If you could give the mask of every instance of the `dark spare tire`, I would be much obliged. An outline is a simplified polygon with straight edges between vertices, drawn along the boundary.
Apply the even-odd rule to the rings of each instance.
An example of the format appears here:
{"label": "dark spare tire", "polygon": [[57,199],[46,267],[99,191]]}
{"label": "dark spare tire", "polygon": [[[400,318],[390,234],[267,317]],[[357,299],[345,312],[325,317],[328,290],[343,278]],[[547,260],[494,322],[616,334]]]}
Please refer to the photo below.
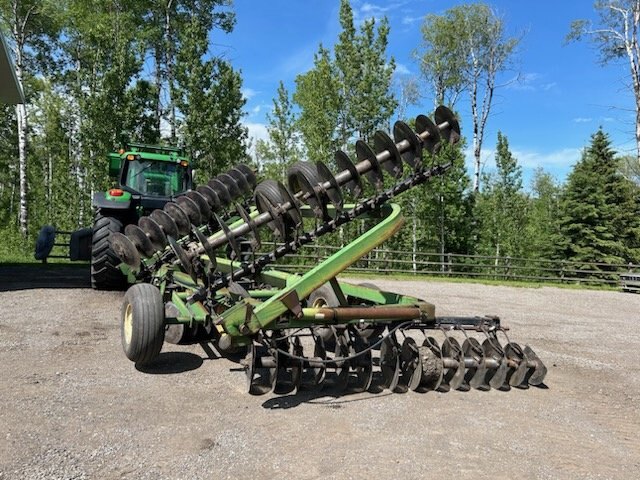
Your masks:
{"label": "dark spare tire", "polygon": [[123,301],[121,315],[121,337],[123,349],[127,358],[139,365],[145,365],[156,359],[160,352],[164,341],[165,332],[164,317],[164,305],[159,289],[151,284],[142,283],[131,286],[127,291]]}
{"label": "dark spare tire", "polygon": [[123,222],[115,216],[110,216],[99,211],[95,215],[92,237],[91,266],[91,282],[92,288],[102,290],[122,290],[127,286],[126,278],[118,267],[121,261],[112,249],[110,237],[112,233],[123,231]]}

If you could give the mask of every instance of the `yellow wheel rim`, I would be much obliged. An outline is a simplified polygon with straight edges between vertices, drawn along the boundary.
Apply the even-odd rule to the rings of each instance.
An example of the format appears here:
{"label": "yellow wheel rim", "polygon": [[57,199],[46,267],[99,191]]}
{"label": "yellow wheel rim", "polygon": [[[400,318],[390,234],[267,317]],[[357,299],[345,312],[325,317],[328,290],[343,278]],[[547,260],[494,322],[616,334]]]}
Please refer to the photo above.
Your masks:
{"label": "yellow wheel rim", "polygon": [[131,304],[127,304],[123,320],[124,334],[125,342],[128,344],[131,344],[133,325],[133,310]]}

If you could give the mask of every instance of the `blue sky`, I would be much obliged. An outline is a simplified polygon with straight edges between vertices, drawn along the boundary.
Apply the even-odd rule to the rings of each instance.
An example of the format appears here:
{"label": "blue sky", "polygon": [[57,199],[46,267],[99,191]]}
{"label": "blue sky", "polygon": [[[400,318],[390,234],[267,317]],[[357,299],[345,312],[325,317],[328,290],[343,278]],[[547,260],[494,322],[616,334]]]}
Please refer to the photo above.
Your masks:
{"label": "blue sky", "polygon": [[[564,44],[571,20],[582,18],[595,18],[592,0],[536,1],[495,0],[490,3],[505,20],[509,34],[524,36],[518,51],[514,71],[508,72],[501,79],[504,83],[518,75],[522,79],[498,90],[487,128],[484,147],[485,169],[493,168],[493,150],[498,129],[508,137],[511,148],[523,167],[526,182],[537,165],[542,167],[562,181],[600,125],[609,133],[616,149],[621,153],[634,153],[632,97],[626,85],[628,66],[622,62],[604,67],[598,63],[598,52],[587,42]],[[266,114],[271,107],[280,79],[291,92],[295,88],[295,76],[311,68],[319,43],[329,47],[335,43],[340,30],[338,19],[339,0],[267,1],[236,0],[234,6],[238,23],[232,34],[212,33],[211,40],[214,52],[224,54],[242,73],[247,101],[245,122],[252,137],[266,137]],[[351,0],[357,22],[372,16],[387,16],[391,27],[388,52],[397,62],[397,77],[418,75],[418,68],[411,52],[421,43],[420,24],[427,13],[441,13],[452,6],[468,2],[424,0],[403,1]],[[463,133],[470,133],[471,124],[467,98],[463,96],[458,103]],[[423,83],[424,102],[410,110],[411,114],[430,113],[433,103],[429,86]]]}

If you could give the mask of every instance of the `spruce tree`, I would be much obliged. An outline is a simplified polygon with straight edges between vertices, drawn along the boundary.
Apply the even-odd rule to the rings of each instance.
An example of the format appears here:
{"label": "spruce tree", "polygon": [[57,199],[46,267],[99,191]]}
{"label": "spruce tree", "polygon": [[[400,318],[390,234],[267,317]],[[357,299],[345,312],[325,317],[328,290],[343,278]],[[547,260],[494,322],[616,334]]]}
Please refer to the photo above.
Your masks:
{"label": "spruce tree", "polygon": [[[619,161],[616,157],[607,134],[600,129],[592,137],[591,144],[584,152],[581,159],[574,167],[568,178],[567,184],[561,199],[560,233],[562,238],[557,248],[560,257],[579,262],[595,262],[609,264],[620,264],[630,261],[637,262],[640,258],[640,216],[637,187],[619,173]],[[585,265],[583,269],[590,268]]]}

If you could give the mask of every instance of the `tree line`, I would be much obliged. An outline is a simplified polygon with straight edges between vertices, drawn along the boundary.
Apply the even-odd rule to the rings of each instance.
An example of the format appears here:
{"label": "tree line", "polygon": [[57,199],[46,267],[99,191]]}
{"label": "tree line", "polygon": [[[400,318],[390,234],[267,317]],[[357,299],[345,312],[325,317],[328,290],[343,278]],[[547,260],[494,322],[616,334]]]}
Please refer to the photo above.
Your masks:
{"label": "tree line", "polygon": [[[498,78],[510,69],[521,37],[507,35],[505,21],[484,3],[455,6],[441,15],[426,15],[422,27],[422,41],[413,51],[422,76],[398,81],[394,61],[387,53],[390,25],[386,18],[366,20],[357,26],[349,0],[340,1],[340,33],[332,48],[319,44],[311,70],[297,75],[292,93],[280,81],[267,122],[268,138],[250,147],[243,121],[242,75],[219,52],[211,51],[209,36],[232,31],[236,19],[229,0],[65,0],[0,0],[0,18],[3,30],[11,38],[18,72],[28,99],[25,107],[0,106],[0,223],[5,241],[0,248],[0,254],[27,246],[41,224],[53,224],[63,230],[91,224],[91,193],[108,187],[106,153],[128,141],[183,145],[205,179],[238,162],[252,162],[263,176],[285,180],[288,167],[298,160],[323,161],[334,171],[333,154],[338,148],[352,154],[355,139],[369,141],[377,129],[390,130],[393,118],[405,118],[409,106],[421,100],[421,91],[431,91],[433,104],[446,104],[455,110],[460,101],[468,102],[472,115],[461,144],[445,147],[424,162],[452,163],[449,173],[398,198],[407,219],[404,232],[391,239],[389,248],[405,250],[619,263],[640,261],[637,163],[617,156],[605,131],[597,130],[564,184],[560,184],[548,173],[538,168],[528,189],[523,184],[522,169],[511,152],[506,133],[498,133],[495,171],[485,174],[480,169],[481,151]],[[358,223],[323,241],[339,245],[368,226]],[[471,176],[465,166],[466,139],[471,143],[475,163]]]}

